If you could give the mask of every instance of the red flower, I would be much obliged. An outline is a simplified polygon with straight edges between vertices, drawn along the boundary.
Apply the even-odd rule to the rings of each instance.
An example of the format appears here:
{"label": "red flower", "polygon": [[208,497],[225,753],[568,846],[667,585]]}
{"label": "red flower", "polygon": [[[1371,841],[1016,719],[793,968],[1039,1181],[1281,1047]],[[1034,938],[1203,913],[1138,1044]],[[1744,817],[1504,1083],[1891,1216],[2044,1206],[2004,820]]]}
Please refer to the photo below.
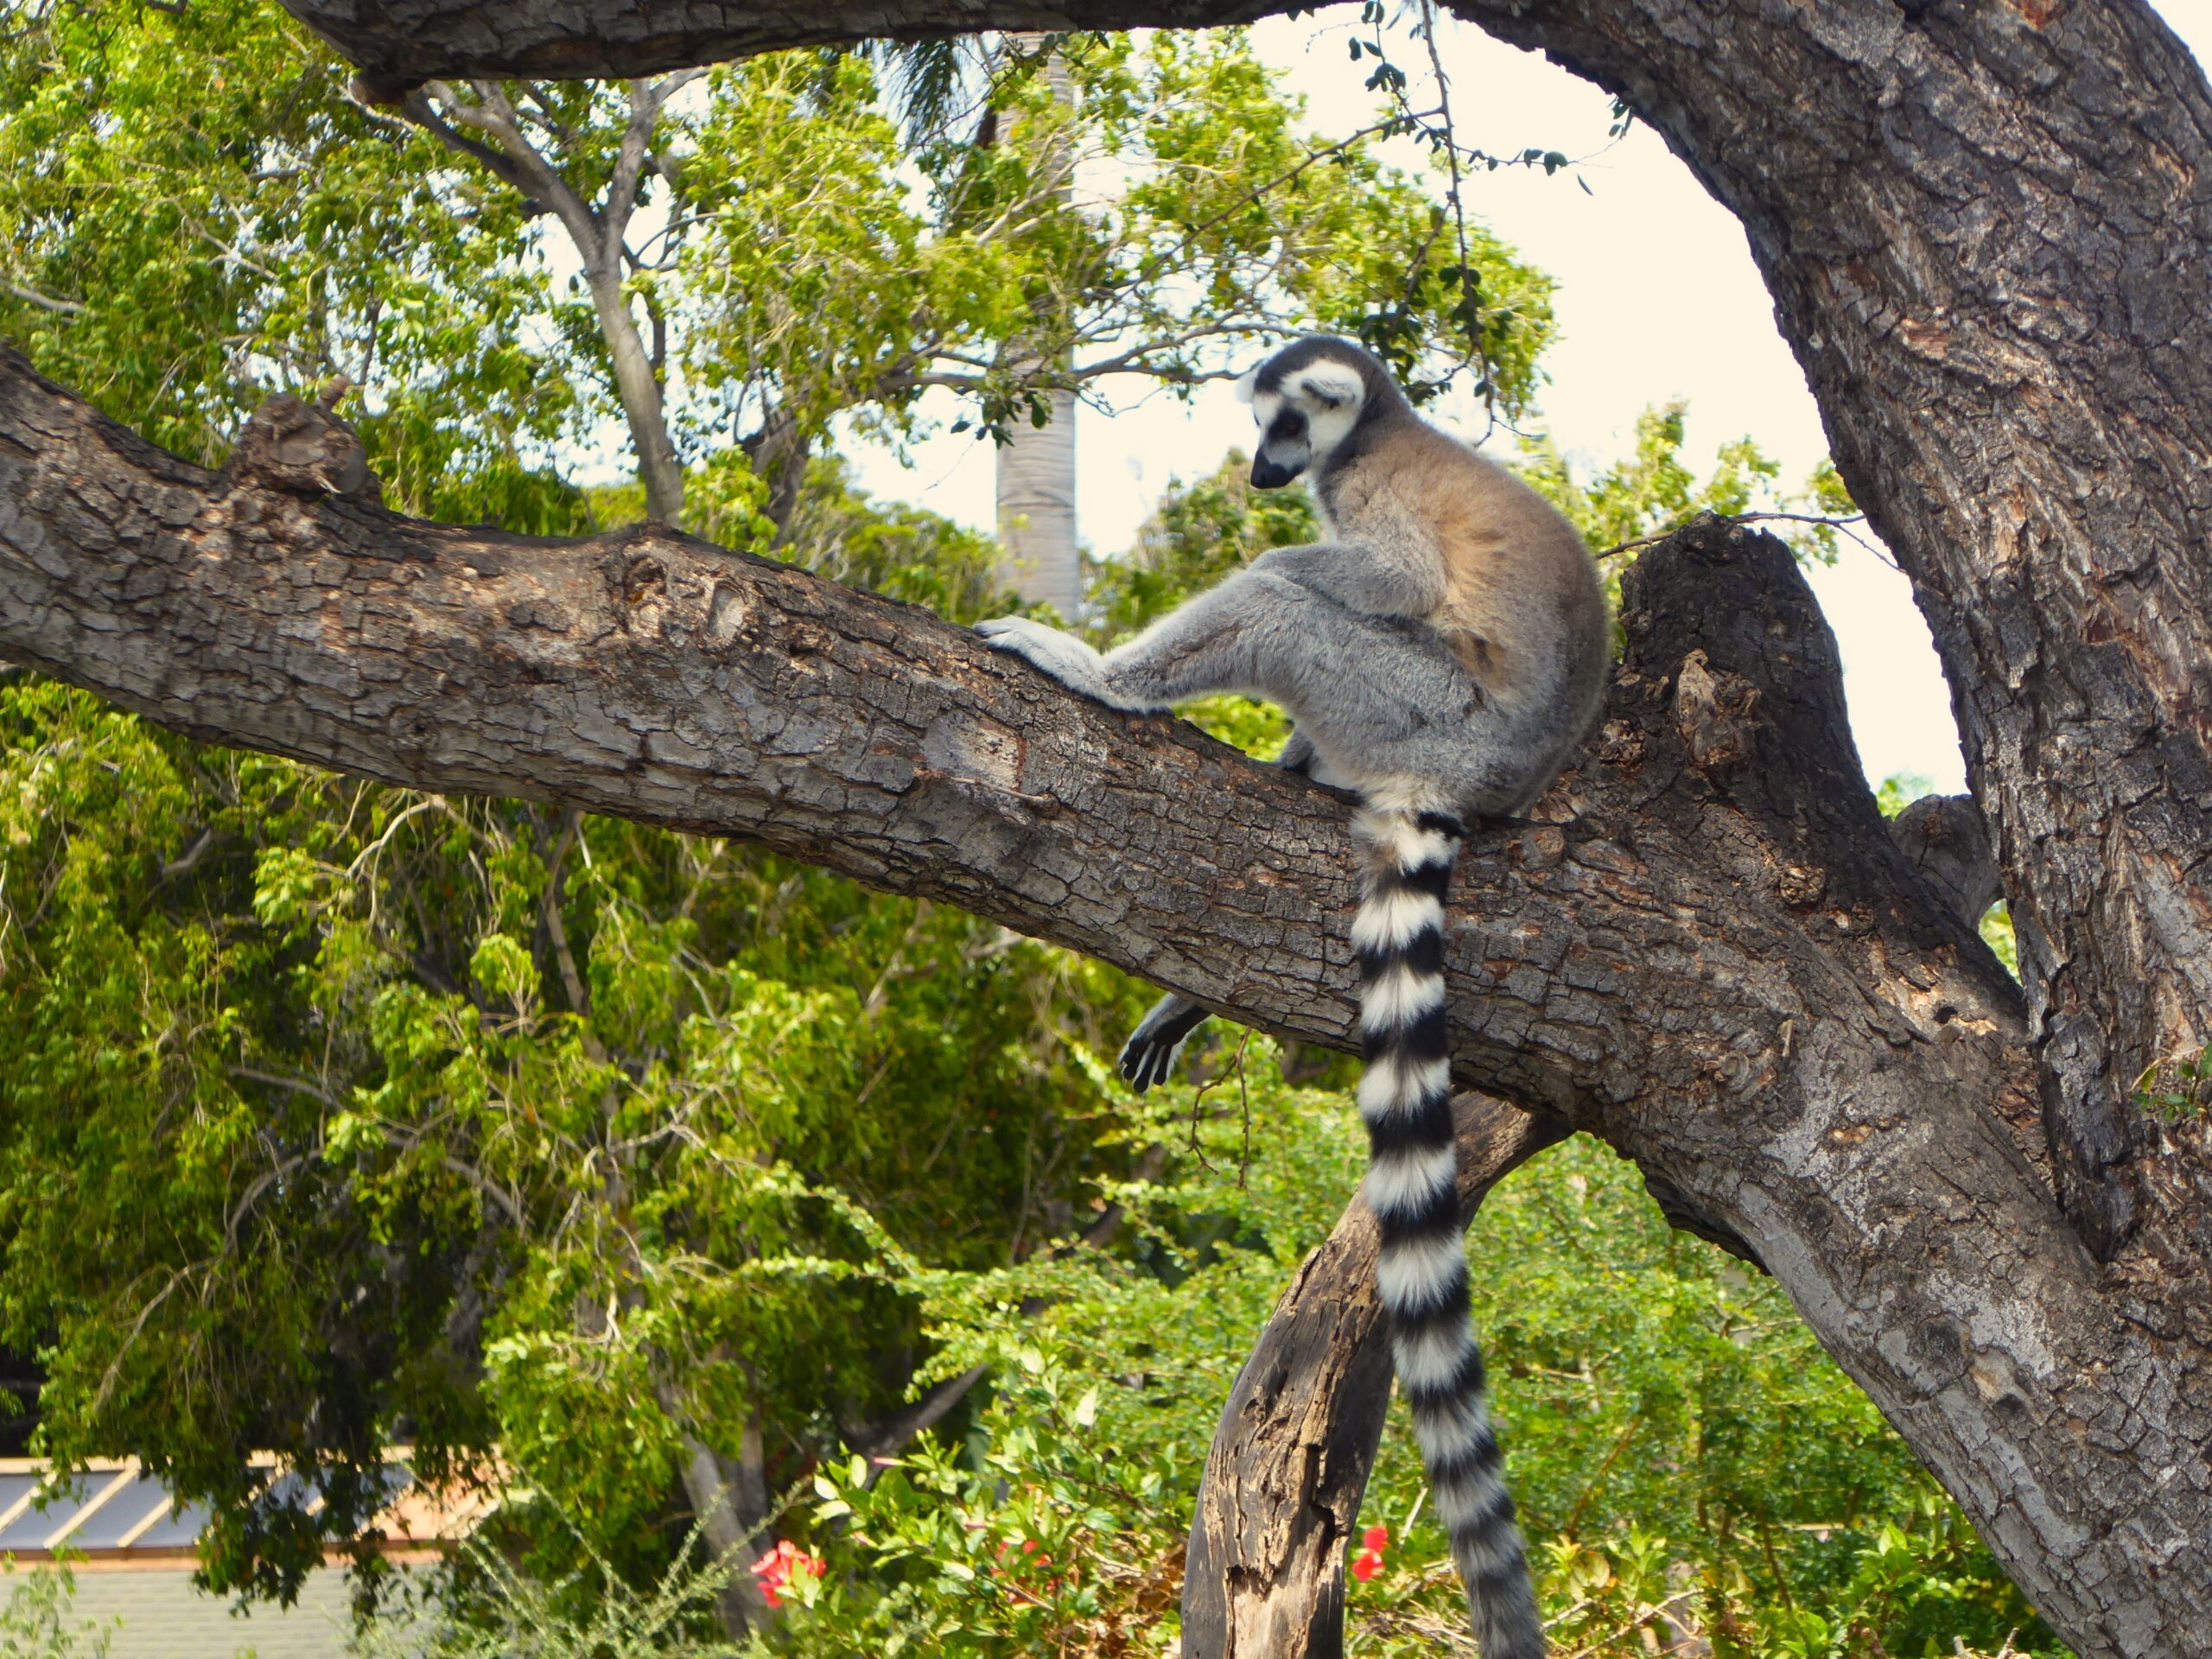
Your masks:
{"label": "red flower", "polygon": [[1378,1525],[1368,1529],[1363,1535],[1363,1548],[1351,1564],[1351,1571],[1356,1579],[1363,1583],[1373,1578],[1384,1566],[1382,1552],[1389,1543],[1388,1527]]}
{"label": "red flower", "polygon": [[782,1594],[794,1572],[801,1572],[811,1577],[819,1577],[827,1565],[820,1559],[804,1552],[785,1539],[752,1565],[751,1571],[755,1574],[769,1607],[780,1607]]}

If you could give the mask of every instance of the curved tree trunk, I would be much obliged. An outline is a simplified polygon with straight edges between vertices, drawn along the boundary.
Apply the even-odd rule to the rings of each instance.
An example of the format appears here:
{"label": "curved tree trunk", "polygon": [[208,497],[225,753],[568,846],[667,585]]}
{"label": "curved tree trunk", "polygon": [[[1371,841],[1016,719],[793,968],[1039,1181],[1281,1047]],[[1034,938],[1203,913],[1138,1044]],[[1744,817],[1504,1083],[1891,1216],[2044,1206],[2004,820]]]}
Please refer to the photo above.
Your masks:
{"label": "curved tree trunk", "polygon": [[[1301,1264],[1233,1386],[1208,1457],[1186,1554],[1182,1606],[1182,1659],[1339,1659],[1344,1650],[1344,1560],[1391,1399],[1392,1361],[1374,1283],[1378,1236],[1371,1212],[1356,1198],[1325,1242]],[[1493,1185],[1537,1152],[1565,1137],[1566,1127],[1478,1094],[1454,1099],[1462,1212],[1471,1218]]]}
{"label": "curved tree trunk", "polygon": [[[2193,1656],[2212,1622],[2212,1466],[2204,1288],[2136,1243],[2100,1266],[2054,1207],[2016,988],[1890,842],[1849,745],[1832,640],[1786,550],[1769,538],[1707,524],[1650,550],[1629,578],[1626,657],[1598,738],[1530,823],[1482,829],[1460,861],[1447,953],[1455,1077],[1601,1135],[1637,1162],[1674,1217],[1753,1255],[1955,1496],[2052,1624],[2093,1659]],[[213,475],[149,448],[0,354],[0,650],[183,730],[429,789],[502,791],[761,842],[893,891],[929,895],[1096,956],[1276,1033],[1349,1047],[1355,1020],[1345,926],[1351,861],[1342,798],[1240,756],[1176,721],[1098,709],[932,616],[653,527],[567,545],[407,521],[345,495],[331,446],[252,432],[232,469]]]}

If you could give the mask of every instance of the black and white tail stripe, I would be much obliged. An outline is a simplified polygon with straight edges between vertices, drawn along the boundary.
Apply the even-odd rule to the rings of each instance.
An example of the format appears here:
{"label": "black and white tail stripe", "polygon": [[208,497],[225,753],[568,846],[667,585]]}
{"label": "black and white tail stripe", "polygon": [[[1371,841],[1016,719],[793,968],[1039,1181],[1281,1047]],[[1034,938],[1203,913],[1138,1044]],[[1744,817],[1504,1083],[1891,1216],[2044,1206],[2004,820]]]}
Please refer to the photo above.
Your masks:
{"label": "black and white tail stripe", "polygon": [[1368,807],[1355,825],[1367,858],[1364,887],[1351,931],[1361,974],[1360,1001],[1365,1065],[1357,1101],[1371,1141],[1365,1194],[1380,1225],[1378,1294],[1391,1322],[1395,1361],[1434,1495],[1466,1592],[1482,1659],[1541,1659],[1546,1649],[1513,1504],[1502,1478],[1502,1457],[1488,1419],[1484,1360],[1471,1332],[1466,1271],[1456,1185],[1442,957],[1445,896],[1464,830],[1451,816]]}

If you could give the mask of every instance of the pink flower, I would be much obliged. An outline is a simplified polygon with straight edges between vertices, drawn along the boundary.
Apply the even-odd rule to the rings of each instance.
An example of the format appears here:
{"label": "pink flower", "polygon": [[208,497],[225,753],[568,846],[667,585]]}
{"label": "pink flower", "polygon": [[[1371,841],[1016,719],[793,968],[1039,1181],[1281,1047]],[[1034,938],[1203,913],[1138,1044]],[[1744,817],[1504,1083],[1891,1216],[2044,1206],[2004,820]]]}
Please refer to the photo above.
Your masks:
{"label": "pink flower", "polygon": [[1363,1535],[1363,1544],[1367,1550],[1378,1554],[1387,1548],[1389,1541],[1389,1533],[1386,1526],[1378,1524],[1368,1529]]}
{"label": "pink flower", "polygon": [[763,1595],[771,1609],[781,1606],[782,1595],[795,1572],[818,1578],[827,1565],[821,1559],[809,1554],[785,1539],[752,1565],[751,1570],[759,1580]]}

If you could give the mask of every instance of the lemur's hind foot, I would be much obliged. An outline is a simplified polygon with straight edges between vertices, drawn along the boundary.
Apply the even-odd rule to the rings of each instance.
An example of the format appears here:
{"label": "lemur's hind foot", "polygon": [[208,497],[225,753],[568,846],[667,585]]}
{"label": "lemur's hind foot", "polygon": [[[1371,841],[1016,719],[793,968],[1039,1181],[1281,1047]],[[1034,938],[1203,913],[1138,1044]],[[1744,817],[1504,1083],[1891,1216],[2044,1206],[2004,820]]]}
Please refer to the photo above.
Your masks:
{"label": "lemur's hind foot", "polygon": [[1138,1095],[1166,1080],[1188,1037],[1210,1017],[1205,1010],[1189,999],[1171,994],[1161,998],[1141,1021],[1126,1043],[1118,1060],[1119,1072]]}

